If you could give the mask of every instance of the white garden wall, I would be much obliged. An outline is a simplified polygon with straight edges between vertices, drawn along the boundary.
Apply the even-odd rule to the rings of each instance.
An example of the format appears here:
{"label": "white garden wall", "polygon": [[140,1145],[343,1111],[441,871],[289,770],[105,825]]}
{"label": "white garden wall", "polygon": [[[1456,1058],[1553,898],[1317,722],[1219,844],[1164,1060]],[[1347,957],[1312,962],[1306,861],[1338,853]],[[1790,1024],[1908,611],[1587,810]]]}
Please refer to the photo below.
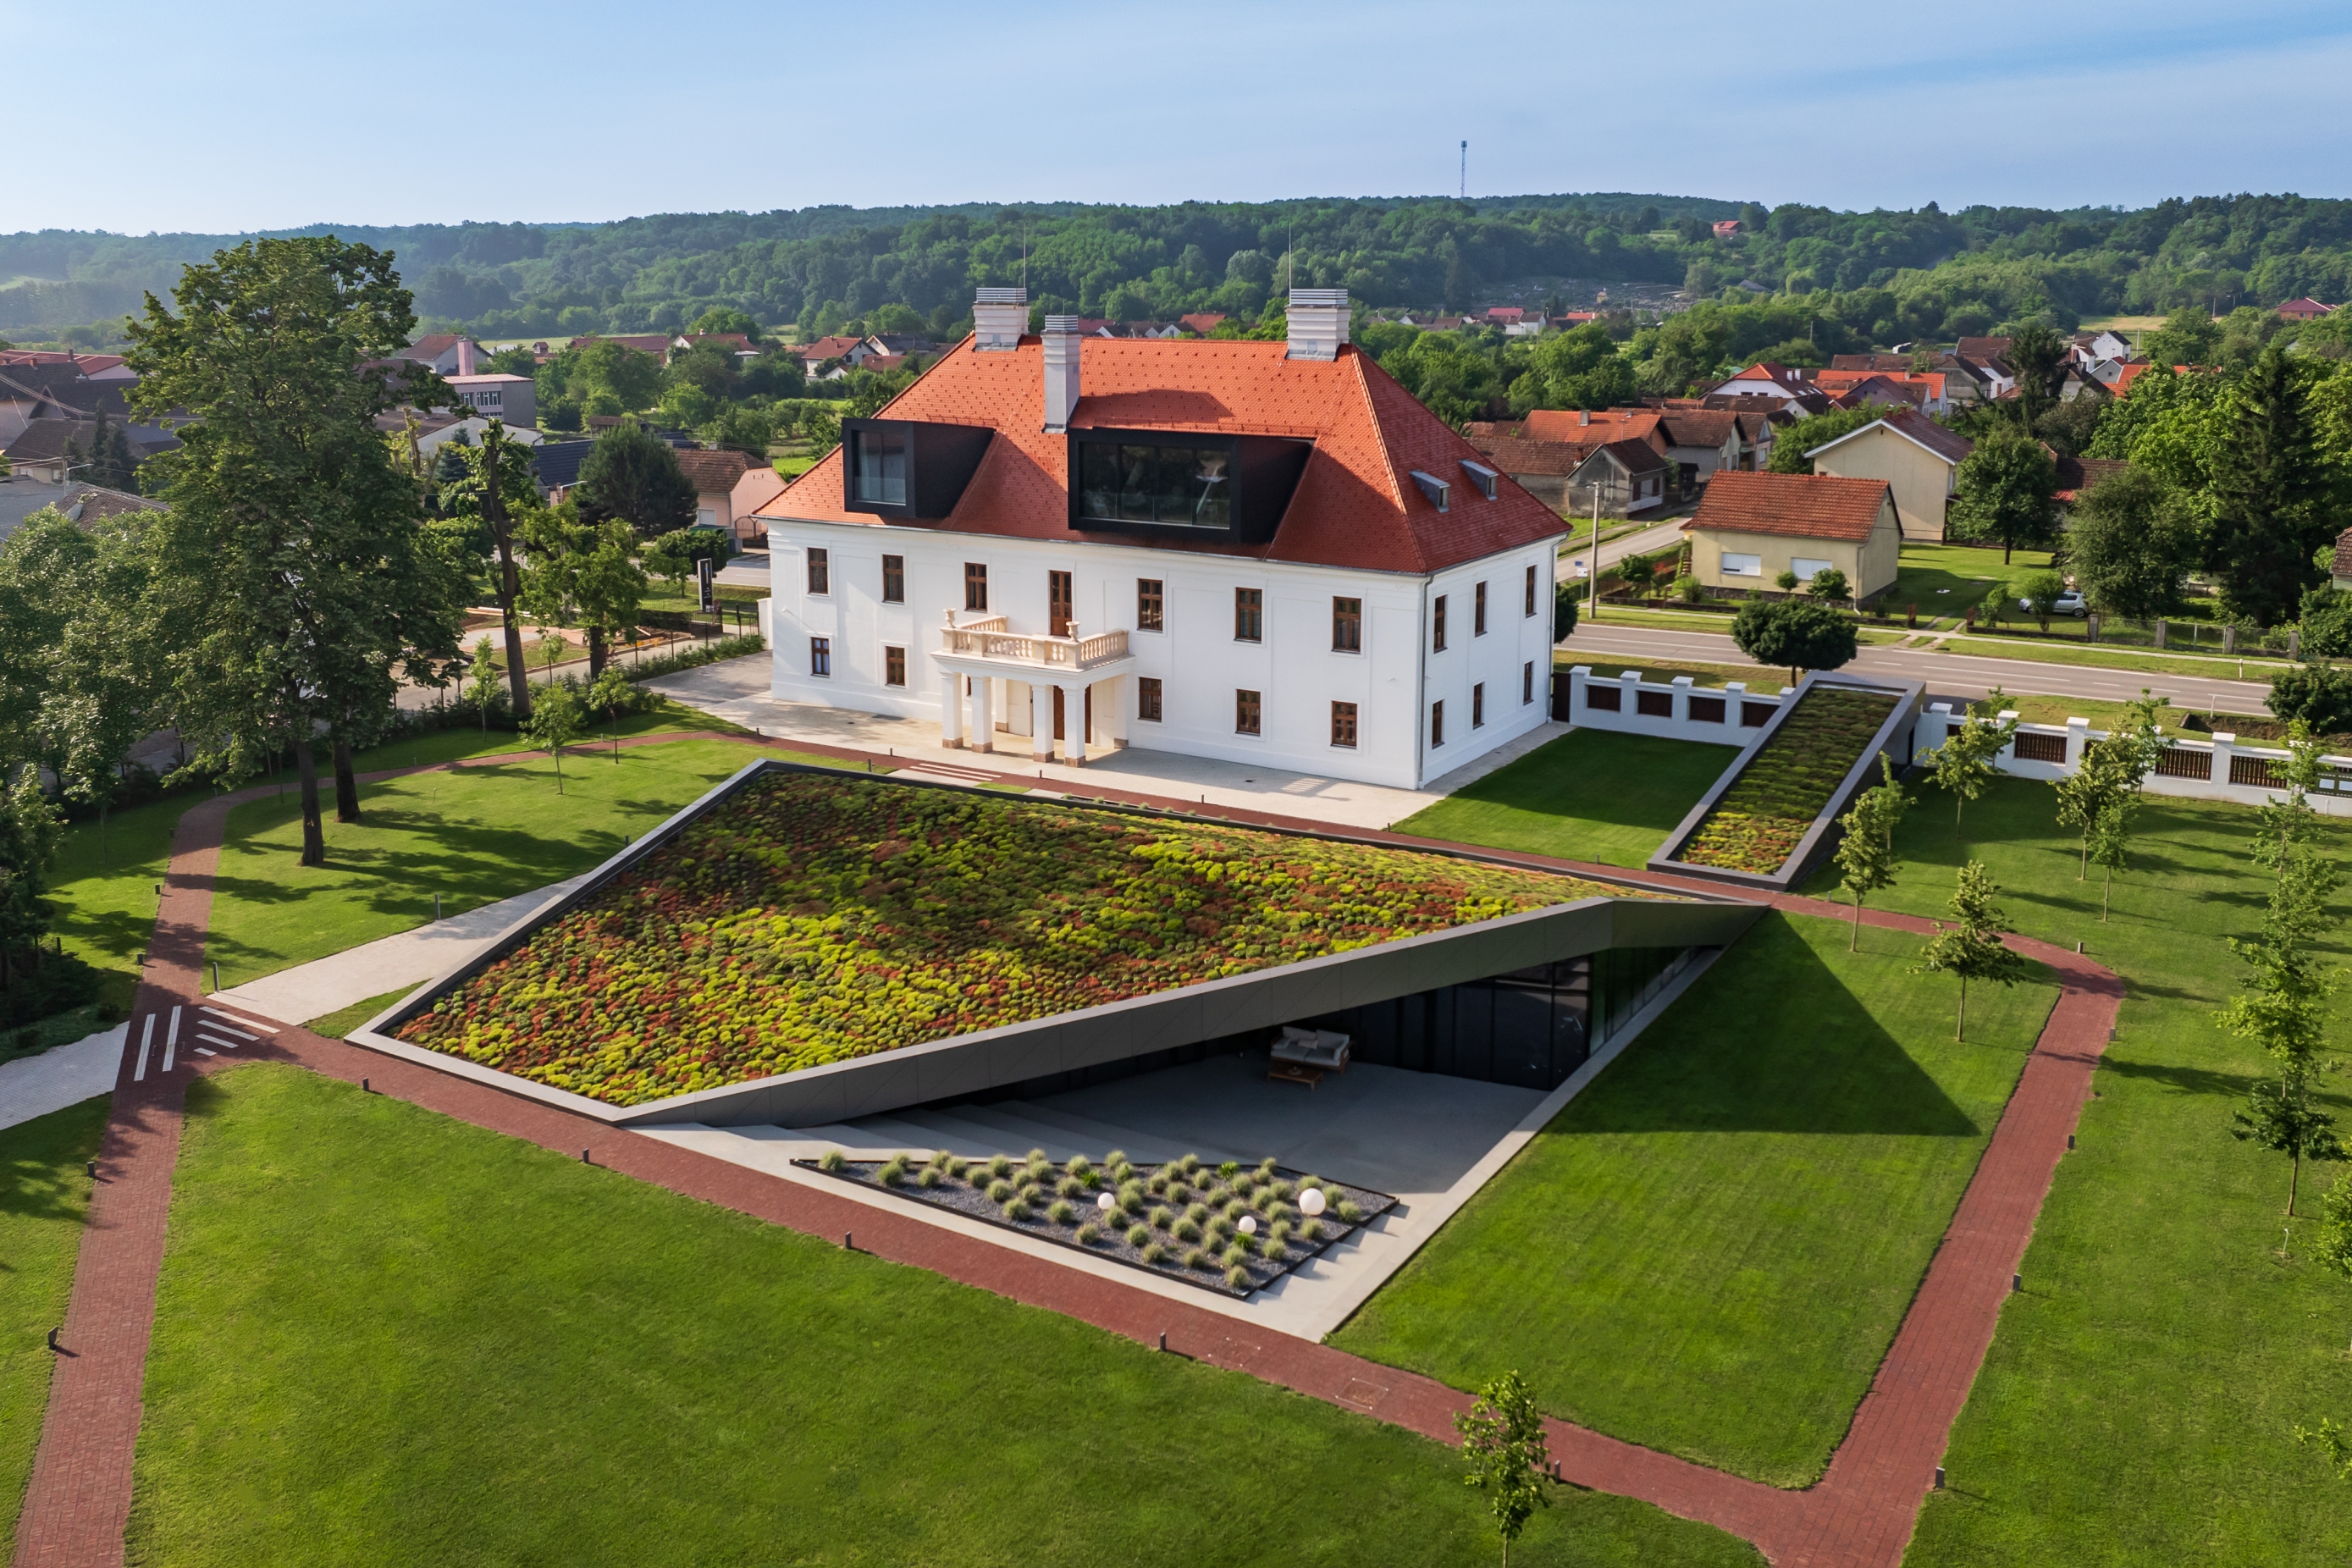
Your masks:
{"label": "white garden wall", "polygon": [[[2165,735],[2166,748],[2157,772],[2147,778],[2142,788],[2148,794],[2224,800],[2257,806],[2283,801],[2286,788],[2275,771],[2289,754],[2282,748],[2240,745],[2234,733],[2218,732],[2204,740]],[[2064,726],[2021,723],[2012,742],[2002,750],[1995,763],[2003,773],[2051,782],[2074,773],[2089,742],[2106,739],[2109,732],[2092,730],[2085,719],[2070,718]],[[2309,798],[2315,810],[2352,816],[2352,757],[2328,755],[2320,786]],[[1972,721],[1946,703],[1933,704],[1915,731],[1913,763],[1927,766],[1927,753],[1943,743],[1959,725]],[[2000,714],[2001,721],[2018,717],[2014,710]]]}

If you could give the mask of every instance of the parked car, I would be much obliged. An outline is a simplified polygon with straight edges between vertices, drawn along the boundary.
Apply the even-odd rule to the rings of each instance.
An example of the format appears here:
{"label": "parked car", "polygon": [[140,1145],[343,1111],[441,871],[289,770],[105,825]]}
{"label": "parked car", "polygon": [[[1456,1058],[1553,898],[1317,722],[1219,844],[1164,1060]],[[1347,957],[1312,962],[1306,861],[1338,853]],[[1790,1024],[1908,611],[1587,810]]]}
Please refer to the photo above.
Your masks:
{"label": "parked car", "polygon": [[[2083,617],[2088,615],[2087,604],[2080,591],[2067,590],[2059,595],[2053,603],[2052,613],[2055,615]],[[2033,614],[2034,605],[2031,598],[2021,597],[2018,602],[2019,609],[2025,614]]]}

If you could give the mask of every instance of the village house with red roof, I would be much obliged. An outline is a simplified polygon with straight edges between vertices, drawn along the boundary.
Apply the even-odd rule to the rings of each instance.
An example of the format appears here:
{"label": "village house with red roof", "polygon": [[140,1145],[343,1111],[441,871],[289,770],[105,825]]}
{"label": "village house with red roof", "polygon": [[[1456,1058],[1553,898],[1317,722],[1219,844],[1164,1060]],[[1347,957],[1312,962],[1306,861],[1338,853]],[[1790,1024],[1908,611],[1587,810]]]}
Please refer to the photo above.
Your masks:
{"label": "village house with red roof", "polygon": [[938,721],[949,744],[1076,762],[1128,745],[1416,789],[1548,721],[1554,563],[1567,526],[1350,344],[1345,290],[1292,290],[1287,341],[1097,339],[1060,316],[1032,335],[1024,289],[981,289],[971,332],[874,417],[844,419],[842,446],[758,510],[770,543],[772,594],[764,609],[777,700]]}
{"label": "village house with red roof", "polygon": [[1724,470],[1713,478],[1696,512],[1683,529],[1691,544],[1691,570],[1704,587],[1723,595],[1775,594],[1775,584],[1785,570],[1807,584],[1818,572],[1833,568],[1844,574],[1852,598],[1864,602],[1886,591],[1895,581],[1902,532],[1889,485],[1881,479]]}

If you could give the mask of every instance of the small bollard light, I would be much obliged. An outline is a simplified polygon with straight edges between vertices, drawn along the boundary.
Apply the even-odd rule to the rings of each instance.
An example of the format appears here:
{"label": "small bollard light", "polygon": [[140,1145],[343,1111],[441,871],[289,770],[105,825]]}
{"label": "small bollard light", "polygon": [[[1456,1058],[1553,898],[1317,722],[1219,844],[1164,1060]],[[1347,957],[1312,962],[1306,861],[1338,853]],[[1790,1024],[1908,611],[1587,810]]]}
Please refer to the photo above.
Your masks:
{"label": "small bollard light", "polygon": [[2076,1146],[2076,1135],[2069,1132],[2066,1146],[2068,1151],[2074,1151]]}
{"label": "small bollard light", "polygon": [[1159,1333],[1157,1348],[1159,1352],[1163,1353],[1167,1352],[1167,1333],[1163,1331]]}
{"label": "small bollard light", "polygon": [[156,896],[160,898],[163,894],[164,889],[163,884],[159,883],[154,885],[154,891]]}
{"label": "small bollard light", "polygon": [[845,1231],[844,1235],[843,1245],[845,1250],[855,1250],[854,1244],[854,1233]]}
{"label": "small bollard light", "polygon": [[1934,1489],[1938,1490],[1946,1489],[1946,1472],[1945,1468],[1939,1465],[1935,1468],[1934,1478]]}
{"label": "small bollard light", "polygon": [[220,967],[218,960],[211,961],[211,966],[213,973],[213,989],[215,994],[221,990]]}
{"label": "small bollard light", "polygon": [[93,1180],[96,1176],[96,1169],[97,1162],[93,1159],[86,1162],[86,1174]]}
{"label": "small bollard light", "polygon": [[590,1149],[583,1148],[581,1158],[583,1163],[592,1163]]}
{"label": "small bollard light", "polygon": [[435,920],[436,923],[442,921],[443,916],[442,895],[437,891],[434,894]]}
{"label": "small bollard light", "polygon": [[53,1352],[58,1350],[58,1338],[61,1331],[61,1328],[53,1327],[47,1333],[47,1348]]}
{"label": "small bollard light", "polygon": [[2012,1274],[2011,1293],[2022,1293],[2022,1288],[2021,1274]]}
{"label": "small bollard light", "polygon": [[363,1077],[362,1081],[362,1092],[367,1093],[373,1092],[370,1084],[370,1080],[367,1077]]}

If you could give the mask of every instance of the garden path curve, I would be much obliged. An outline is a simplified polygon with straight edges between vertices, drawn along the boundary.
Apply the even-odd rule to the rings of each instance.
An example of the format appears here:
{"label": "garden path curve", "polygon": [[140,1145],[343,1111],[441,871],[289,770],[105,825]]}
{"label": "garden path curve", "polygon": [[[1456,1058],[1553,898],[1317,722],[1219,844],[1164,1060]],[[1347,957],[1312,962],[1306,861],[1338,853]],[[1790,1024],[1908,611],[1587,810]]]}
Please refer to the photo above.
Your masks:
{"label": "garden path curve", "polygon": [[[286,1026],[231,1055],[180,1055],[172,1071],[135,1076],[141,1020],[204,1002],[199,978],[217,860],[229,808],[267,792],[258,787],[200,803],[179,819],[156,930],[125,1045],[40,1442],[18,1529],[16,1568],[113,1568],[122,1563],[143,1375],[188,1077],[248,1058],[289,1061],[566,1154],[829,1240],[1067,1315],[1140,1342],[1261,1378],[1449,1444],[1470,1396],[1431,1379],[1236,1321],[606,1125],[497,1089]],[[2063,988],[1915,1300],[1821,1483],[1802,1492],[1773,1489],[1554,1419],[1547,1426],[1564,1481],[1641,1500],[1748,1539],[1780,1568],[1893,1568],[1901,1562],[1923,1497],[1990,1343],[2039,1211],[2114,1026],[2123,985],[2109,969],[2049,943],[2011,936],[2010,945],[2056,971]],[[1764,900],[1792,914],[1844,919],[1851,913],[1827,902],[1529,855],[1503,855],[1522,864]],[[1243,810],[1212,810],[1105,789],[1099,797],[1265,826],[1328,830],[1329,826]],[[690,733],[635,737],[625,745],[716,737],[873,764],[888,760],[817,744]],[[1864,924],[1925,933],[1927,921],[1865,910]],[[1401,835],[1359,831],[1354,837],[1411,847],[1434,843]],[[403,769],[365,775],[368,783],[436,769]]]}

